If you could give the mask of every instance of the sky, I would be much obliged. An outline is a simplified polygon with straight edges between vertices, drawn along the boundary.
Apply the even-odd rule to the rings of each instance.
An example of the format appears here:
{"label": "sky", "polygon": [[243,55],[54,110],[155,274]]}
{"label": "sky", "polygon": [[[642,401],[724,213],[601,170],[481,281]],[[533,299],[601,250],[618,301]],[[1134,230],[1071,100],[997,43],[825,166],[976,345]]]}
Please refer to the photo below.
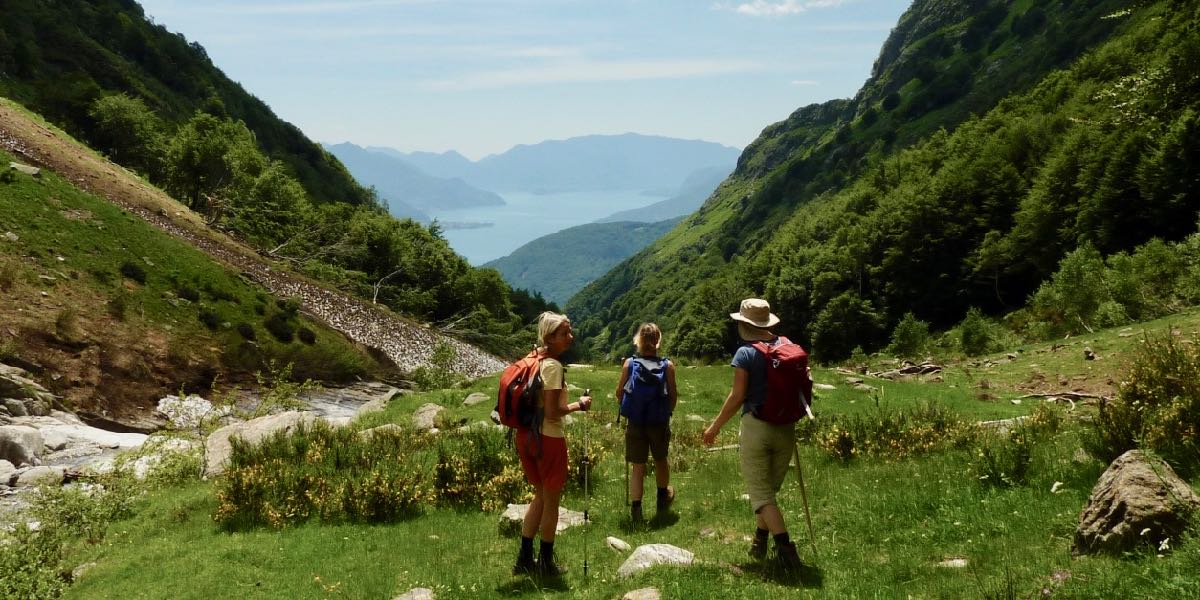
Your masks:
{"label": "sky", "polygon": [[474,161],[519,145],[592,134],[635,133],[704,140],[744,148],[766,127],[805,105],[854,95],[869,75],[883,42],[912,0],[140,0],[148,18],[204,47],[216,66],[315,141],[389,147],[404,151],[458,151]]}

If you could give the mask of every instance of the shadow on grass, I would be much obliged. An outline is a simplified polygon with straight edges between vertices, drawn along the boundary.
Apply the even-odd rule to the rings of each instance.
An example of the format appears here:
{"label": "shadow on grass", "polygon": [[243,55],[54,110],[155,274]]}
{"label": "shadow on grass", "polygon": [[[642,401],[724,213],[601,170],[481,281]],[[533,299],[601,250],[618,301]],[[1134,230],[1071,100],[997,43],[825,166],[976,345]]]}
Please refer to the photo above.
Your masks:
{"label": "shadow on grass", "polygon": [[746,573],[751,573],[760,576],[763,580],[790,587],[818,588],[823,587],[823,575],[817,566],[809,563],[802,563],[798,569],[787,569],[779,566],[772,561],[765,562],[755,562],[739,566]]}
{"label": "shadow on grass", "polygon": [[566,577],[556,578],[542,578],[522,575],[514,577],[506,583],[499,586],[494,590],[498,593],[507,596],[513,596],[529,594],[540,594],[548,592],[566,592],[571,590]]}
{"label": "shadow on grass", "polygon": [[648,531],[657,531],[676,524],[680,520],[680,516],[671,510],[670,512],[657,513],[652,518],[639,523],[635,523],[628,517],[623,520],[621,525],[622,529],[625,533],[632,533]]}

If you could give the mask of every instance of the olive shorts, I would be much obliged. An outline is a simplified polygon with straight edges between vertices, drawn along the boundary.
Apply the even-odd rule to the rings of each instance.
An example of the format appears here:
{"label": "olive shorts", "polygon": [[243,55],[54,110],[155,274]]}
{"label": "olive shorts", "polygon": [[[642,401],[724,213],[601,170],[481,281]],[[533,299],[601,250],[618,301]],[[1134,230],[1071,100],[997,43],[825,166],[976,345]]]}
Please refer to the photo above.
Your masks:
{"label": "olive shorts", "polygon": [[651,453],[656,461],[666,460],[671,436],[669,424],[653,425],[635,425],[631,424],[627,426],[625,435],[626,449],[626,461],[633,464],[645,464]]}
{"label": "olive shorts", "polygon": [[741,472],[749,495],[752,509],[757,514],[765,505],[777,505],[776,496],[785,479],[795,446],[795,424],[781,425],[770,424],[747,413],[742,416],[739,434]]}

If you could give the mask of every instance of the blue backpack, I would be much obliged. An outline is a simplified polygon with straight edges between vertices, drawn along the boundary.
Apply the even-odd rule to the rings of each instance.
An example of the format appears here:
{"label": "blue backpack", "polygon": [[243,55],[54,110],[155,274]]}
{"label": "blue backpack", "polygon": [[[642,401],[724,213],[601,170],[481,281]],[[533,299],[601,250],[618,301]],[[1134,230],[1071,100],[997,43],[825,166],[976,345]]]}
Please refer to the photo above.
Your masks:
{"label": "blue backpack", "polygon": [[665,359],[651,359],[634,356],[630,361],[630,373],[626,383],[619,413],[626,417],[631,425],[661,425],[669,422],[671,414],[666,374],[669,361]]}

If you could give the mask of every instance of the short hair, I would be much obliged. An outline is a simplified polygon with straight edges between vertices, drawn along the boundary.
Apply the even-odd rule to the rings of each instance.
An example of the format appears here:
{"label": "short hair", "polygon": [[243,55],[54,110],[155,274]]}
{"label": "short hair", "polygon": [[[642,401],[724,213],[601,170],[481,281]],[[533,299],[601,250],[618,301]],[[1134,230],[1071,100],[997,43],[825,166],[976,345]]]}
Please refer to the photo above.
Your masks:
{"label": "short hair", "polygon": [[634,342],[638,349],[639,353],[650,353],[656,351],[661,339],[661,329],[654,323],[647,323],[641,324],[634,338]]}
{"label": "short hair", "polygon": [[547,340],[562,324],[570,322],[566,315],[549,311],[545,311],[539,315],[538,332],[538,338],[540,345],[544,346],[548,345]]}

